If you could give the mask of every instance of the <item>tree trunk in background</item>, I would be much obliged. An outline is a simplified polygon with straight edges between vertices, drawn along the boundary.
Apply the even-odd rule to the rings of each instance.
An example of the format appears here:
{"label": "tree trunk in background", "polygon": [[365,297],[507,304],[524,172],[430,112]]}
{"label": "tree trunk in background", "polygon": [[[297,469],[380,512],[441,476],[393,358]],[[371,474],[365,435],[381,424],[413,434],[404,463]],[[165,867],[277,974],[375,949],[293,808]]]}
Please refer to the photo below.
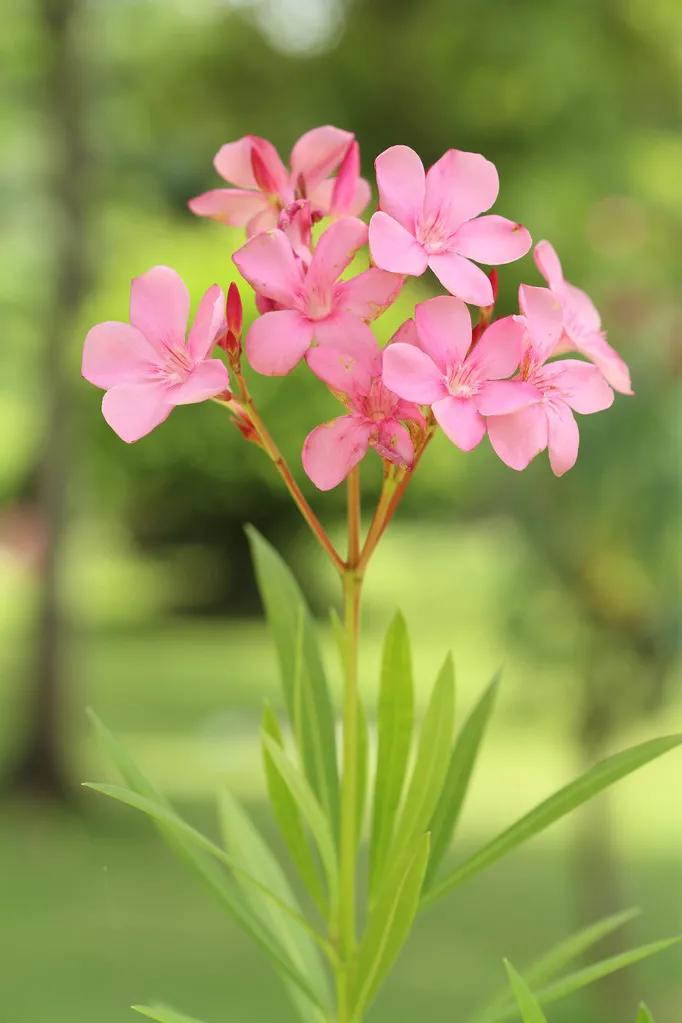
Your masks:
{"label": "tree trunk in background", "polygon": [[[610,793],[604,793],[597,800],[588,802],[580,811],[575,832],[576,910],[580,927],[628,908],[630,904],[623,892],[620,860],[614,845],[614,832],[612,820],[612,802]],[[577,736],[584,770],[612,752],[610,740],[615,729],[611,707],[612,692],[605,700],[603,689],[586,668],[584,679]],[[596,1018],[626,1019],[631,1017],[637,1002],[636,972],[627,969],[606,977],[590,993],[590,1002],[598,1012]],[[627,927],[618,929],[592,949],[585,961],[591,961],[619,954],[636,943],[631,937]]]}
{"label": "tree trunk in background", "polygon": [[38,5],[45,38],[44,99],[48,138],[49,196],[51,203],[51,232],[45,237],[53,257],[53,292],[49,302],[43,357],[43,413],[45,427],[39,468],[38,509],[46,540],[29,680],[29,701],[25,740],[12,779],[13,787],[52,797],[65,797],[69,787],[65,762],[62,711],[68,680],[68,625],[64,608],[63,575],[69,484],[72,455],[72,416],[70,334],[86,288],[85,215],[85,151],[82,109],[84,93],[79,28],[80,0],[42,0]]}

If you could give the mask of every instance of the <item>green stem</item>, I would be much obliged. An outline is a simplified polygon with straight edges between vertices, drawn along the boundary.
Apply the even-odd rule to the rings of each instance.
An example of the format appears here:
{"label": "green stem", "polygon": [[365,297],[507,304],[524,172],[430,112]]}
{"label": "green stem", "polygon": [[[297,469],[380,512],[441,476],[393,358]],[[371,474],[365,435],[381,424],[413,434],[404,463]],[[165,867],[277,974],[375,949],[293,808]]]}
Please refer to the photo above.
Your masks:
{"label": "green stem", "polygon": [[359,706],[358,681],[358,656],[362,573],[358,568],[360,552],[360,492],[358,471],[354,470],[348,479],[348,563],[343,575],[344,615],[346,643],[343,725],[343,767],[341,801],[340,874],[338,933],[339,953],[341,964],[337,971],[338,1023],[354,1023],[354,975],[357,934],[356,929],[356,887],[358,836],[357,823],[357,773]]}

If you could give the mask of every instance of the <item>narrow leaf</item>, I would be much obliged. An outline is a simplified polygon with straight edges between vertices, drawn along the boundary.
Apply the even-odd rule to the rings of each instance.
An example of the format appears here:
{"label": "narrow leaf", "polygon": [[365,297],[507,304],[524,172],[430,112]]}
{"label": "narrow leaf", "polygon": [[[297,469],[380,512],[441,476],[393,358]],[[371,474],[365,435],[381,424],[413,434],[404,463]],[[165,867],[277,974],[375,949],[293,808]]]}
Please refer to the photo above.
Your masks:
{"label": "narrow leaf", "polygon": [[[106,784],[84,783],[85,787],[108,796],[143,812],[156,821],[173,830],[180,839],[190,842],[210,854],[257,889],[275,904],[308,933],[315,933],[311,925],[292,907],[285,903],[237,863],[221,848],[178,816],[173,810],[157,801],[120,786]],[[324,1005],[319,1004],[316,993],[307,980],[288,959],[272,936],[254,924],[247,912],[233,899],[233,906],[236,902],[236,912],[240,920],[259,940],[291,979],[295,981],[314,1003],[324,1010]]]}
{"label": "narrow leaf", "polygon": [[548,1004],[564,998],[585,987],[603,978],[663,951],[677,944],[682,940],[682,936],[677,936],[645,945],[605,959],[574,972],[540,989],[536,994],[542,1004]]}
{"label": "narrow leaf", "polygon": [[420,835],[426,831],[441,793],[447,770],[451,747],[454,722],[454,672],[452,658],[448,655],[436,680],[422,726],[410,781],[396,830],[395,836],[388,855],[389,860],[399,858],[404,850]]}
{"label": "narrow leaf", "polygon": [[[310,847],[296,802],[273,761],[267,747],[263,741],[263,761],[270,801],[283,838],[296,868],[306,888],[320,910],[322,916],[326,918],[328,909],[316,862]],[[262,737],[268,736],[283,751],[282,736],[276,716],[270,706],[266,705],[263,716],[262,727]]]}
{"label": "narrow leaf", "polygon": [[[220,823],[225,849],[232,858],[284,903],[302,912],[289,882],[269,847],[239,802],[228,791],[222,790],[219,796]],[[331,1000],[327,977],[317,949],[310,936],[300,929],[279,906],[245,881],[241,874],[237,879],[253,912],[278,939],[292,962],[309,980],[314,986],[320,1003],[330,1006]],[[296,988],[291,993],[303,1018],[314,1023],[324,1023],[324,1018]]]}
{"label": "narrow leaf", "polygon": [[[241,926],[273,961],[280,972],[299,986],[306,994],[310,994],[306,978],[300,975],[272,936],[249,911],[235,882],[209,852],[197,846],[193,836],[189,836],[160,818],[156,818],[154,822],[165,841],[181,858],[191,866]],[[99,743],[111,757],[131,789],[141,797],[147,797],[174,817],[172,809],[166,800],[157,793],[153,785],[148,781],[127,751],[91,710],[89,716],[94,725]]]}
{"label": "narrow leaf", "polygon": [[548,798],[485,846],[470,857],[429,891],[423,899],[426,905],[441,897],[474,875],[497,861],[521,844],[582,804],[618,780],[682,743],[682,736],[674,735],[650,740],[609,757]]}
{"label": "narrow leaf", "polygon": [[414,702],[411,654],[406,624],[401,614],[397,613],[388,630],[383,649],[378,710],[378,748],[374,792],[372,830],[370,848],[370,890],[374,893],[393,835],[393,829],[404,786],[413,728]]}
{"label": "narrow leaf", "polygon": [[[630,921],[640,912],[636,909],[630,909],[604,918],[576,932],[553,947],[533,963],[525,972],[526,981],[535,988],[556,976],[564,967],[581,956],[605,937]],[[506,987],[486,1007],[476,1018],[476,1023],[489,1023],[511,1004],[511,994]]]}
{"label": "narrow leaf", "polygon": [[655,1023],[654,1018],[647,1006],[641,1002],[635,1023]]}
{"label": "narrow leaf", "polygon": [[507,959],[504,963],[518,1008],[524,1023],[547,1023],[546,1018],[537,1000],[526,982]]}
{"label": "narrow leaf", "polygon": [[305,778],[295,767],[275,741],[265,736],[264,745],[276,769],[296,804],[301,815],[311,832],[315,840],[328,883],[330,900],[334,903],[338,884],[338,871],[335,846],[329,823],[320,805]]}
{"label": "narrow leaf", "polygon": [[[540,1004],[545,1005],[558,1001],[595,982],[620,970],[635,964],[680,942],[681,937],[674,937],[645,945],[597,962],[565,976],[537,990],[535,996]],[[490,1019],[497,1023],[506,1023],[516,1018],[515,1009],[505,1009]]]}
{"label": "narrow leaf", "polygon": [[[358,836],[362,836],[366,800],[367,794],[369,742],[367,717],[362,699],[358,693],[358,733],[356,774],[357,816],[356,827]],[[330,611],[330,620],[333,634],[338,650],[342,671],[345,677],[347,658],[347,634],[336,610],[332,607]]]}
{"label": "narrow leaf", "polygon": [[321,656],[310,612],[296,580],[278,553],[254,528],[249,526],[246,530],[251,548],[259,588],[278,654],[285,699],[292,726],[296,729],[295,689],[296,649],[299,619],[303,619],[301,687],[301,709],[305,712],[299,724],[302,756],[306,775],[313,791],[326,811],[335,835],[338,827],[339,793],[334,714]]}
{"label": "narrow leaf", "polygon": [[383,886],[382,893],[370,913],[367,928],[358,953],[357,985],[358,991],[354,1017],[361,1018],[392,966],[410,933],[419,904],[420,894],[429,854],[429,837],[427,833],[419,836],[409,849],[403,854],[401,868],[396,864],[391,871],[391,881]]}
{"label": "narrow leaf", "polygon": [[480,698],[461,729],[453,750],[444,787],[430,827],[432,838],[432,845],[425,887],[428,889],[444,856],[450,846],[462,809],[478,754],[495,702],[501,674],[498,672]]}
{"label": "narrow leaf", "polygon": [[203,1023],[199,1020],[177,1012],[165,1006],[159,1005],[152,1006],[132,1005],[132,1010],[150,1019],[157,1021],[157,1023]]}

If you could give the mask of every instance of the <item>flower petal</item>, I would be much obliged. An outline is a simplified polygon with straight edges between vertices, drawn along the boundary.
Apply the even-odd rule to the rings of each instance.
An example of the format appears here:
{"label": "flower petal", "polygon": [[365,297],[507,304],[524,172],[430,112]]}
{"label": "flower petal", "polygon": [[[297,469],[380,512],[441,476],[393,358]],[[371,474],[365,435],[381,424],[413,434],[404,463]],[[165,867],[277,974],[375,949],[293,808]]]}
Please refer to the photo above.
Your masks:
{"label": "flower petal", "polygon": [[90,329],[85,339],[82,360],[82,376],[91,383],[102,388],[109,388],[121,384],[132,383],[140,380],[149,374],[150,369],[157,365],[159,360],[157,351],[139,330],[126,323],[111,321],[98,324]]}
{"label": "flower petal", "polygon": [[537,266],[541,274],[550,286],[554,288],[560,285],[564,279],[561,264],[558,256],[553,246],[547,240],[541,240],[535,247],[533,255]]}
{"label": "flower petal", "polygon": [[309,347],[313,336],[313,323],[294,310],[277,310],[264,314],[254,321],[249,330],[246,340],[246,354],[253,369],[262,374],[272,376],[280,376],[288,374],[299,362]]}
{"label": "flower petal", "polygon": [[609,345],[602,333],[595,333],[581,338],[580,343],[575,347],[598,367],[605,379],[616,391],[628,395],[633,395],[629,368],[618,352]]}
{"label": "flower petal", "polygon": [[512,315],[495,321],[485,330],[467,360],[467,364],[475,368],[480,378],[488,380],[495,380],[510,376],[518,367],[523,351],[524,324],[520,322]]}
{"label": "flower petal", "polygon": [[563,314],[561,305],[555,293],[548,288],[521,285],[519,289],[519,305],[525,317],[527,331],[533,348],[538,358],[542,361],[551,355],[556,348],[562,334],[563,326]]}
{"label": "flower petal", "polygon": [[393,463],[406,467],[410,467],[414,459],[414,447],[409,430],[396,420],[386,420],[379,425],[377,440],[373,441],[372,445],[381,457]]}
{"label": "flower petal", "polygon": [[472,330],[470,313],[465,303],[459,299],[451,296],[439,296],[418,304],[415,308],[415,321],[419,347],[427,353],[444,375],[450,368],[463,362],[471,344]]}
{"label": "flower petal", "polygon": [[409,147],[402,145],[396,145],[382,152],[376,159],[375,164],[380,210],[395,220],[410,233],[414,234],[417,222],[422,215],[425,193],[425,174],[423,164],[417,153]]}
{"label": "flower petal", "polygon": [[601,326],[601,317],[591,298],[582,290],[564,281],[557,291],[564,307],[565,328],[571,339],[578,339],[581,335],[600,331]]}
{"label": "flower petal", "polygon": [[402,287],[404,280],[403,276],[373,267],[340,284],[338,288],[336,306],[366,321],[374,320],[395,301]]}
{"label": "flower petal", "polygon": [[182,383],[168,388],[168,399],[171,404],[178,405],[197,403],[208,399],[229,389],[229,379],[226,365],[219,358],[201,361]]}
{"label": "flower petal", "polygon": [[551,468],[555,476],[559,477],[573,467],[577,459],[579,446],[579,430],[573,414],[567,405],[560,403],[552,403],[547,410],[548,438],[548,449]]}
{"label": "flower petal", "polygon": [[252,155],[254,147],[279,189],[287,186],[288,174],[275,147],[267,140],[258,136],[248,135],[233,142],[223,145],[214,158],[214,165],[217,171],[225,180],[245,189],[259,189],[253,172]]}
{"label": "flower petal", "polygon": [[412,345],[401,343],[392,343],[383,350],[383,381],[386,387],[402,398],[422,404],[430,404],[444,398],[448,393],[443,374],[431,357],[419,348]]}
{"label": "flower petal", "polygon": [[131,288],[130,309],[130,321],[146,338],[163,352],[168,344],[173,345],[184,344],[190,301],[188,290],[181,277],[171,268],[164,266],[155,266],[144,274],[133,279]]}
{"label": "flower petal", "polygon": [[377,212],[372,216],[369,227],[369,244],[373,262],[380,268],[395,273],[421,276],[428,265],[428,258],[422,245],[396,220],[384,212]]}
{"label": "flower petal", "polygon": [[324,491],[332,489],[342,482],[367,452],[371,430],[370,424],[352,416],[344,416],[316,427],[307,437],[303,445],[302,460],[305,471],[317,488]]}
{"label": "flower petal", "polygon": [[527,229],[520,224],[496,215],[487,215],[465,222],[456,232],[452,240],[457,251],[468,258],[490,265],[505,264],[519,259],[528,252],[532,244],[531,236]]}
{"label": "flower petal", "polygon": [[255,235],[232,256],[233,260],[242,275],[257,292],[287,307],[295,306],[299,297],[302,285],[302,273],[288,238],[281,230],[275,229]]}
{"label": "flower petal", "polygon": [[486,274],[481,269],[464,257],[452,251],[429,256],[428,264],[444,287],[453,295],[468,303],[484,307],[492,304],[494,300],[492,286]]}
{"label": "flower petal", "polygon": [[388,342],[389,344],[398,343],[402,343],[414,345],[420,348],[419,337],[414,319],[410,318],[403,323],[395,332]]}
{"label": "flower petal", "polygon": [[499,179],[495,165],[479,154],[450,149],[428,170],[426,177],[426,195],[423,218],[427,221],[437,218],[453,232],[466,221],[470,220],[493,205],[499,192]]}
{"label": "flower petal", "polygon": [[371,333],[366,343],[328,344],[311,348],[308,353],[306,359],[313,373],[333,390],[357,399],[369,393],[372,381],[381,372],[381,351]]}
{"label": "flower petal", "polygon": [[486,424],[484,418],[479,413],[473,400],[449,396],[434,403],[432,409],[436,420],[446,435],[456,446],[465,451],[471,450],[479,444],[486,432]]}
{"label": "flower petal", "polygon": [[543,405],[538,404],[529,406],[511,414],[487,417],[487,426],[489,438],[494,451],[505,464],[516,471],[523,471],[536,455],[546,448],[548,436],[547,416]]}
{"label": "flower petal", "polygon": [[267,198],[259,191],[220,188],[207,191],[189,200],[188,205],[190,210],[197,215],[211,218],[221,223],[237,227],[243,227],[259,214],[270,208]]}
{"label": "flower petal", "polygon": [[222,290],[218,285],[214,285],[207,290],[202,298],[188,335],[187,348],[192,359],[197,362],[206,358],[212,349],[219,335],[226,328],[225,313],[225,298]]}
{"label": "flower petal", "polygon": [[313,336],[318,345],[340,347],[352,352],[373,351],[376,346],[376,341],[369,326],[357,317],[342,310],[337,310],[323,320],[313,321]]}
{"label": "flower petal", "polygon": [[317,294],[324,295],[331,293],[333,284],[367,240],[367,225],[358,218],[345,217],[332,223],[320,237],[315,248],[305,281],[305,293],[312,298]]}
{"label": "flower petal", "polygon": [[500,416],[515,412],[542,399],[542,393],[531,384],[522,380],[489,380],[481,385],[474,399],[479,412],[484,416]]}
{"label": "flower petal", "polygon": [[146,435],[167,418],[173,407],[168,400],[168,390],[163,383],[157,381],[119,385],[112,388],[103,396],[102,409],[104,418],[117,435],[127,443],[131,443]]}
{"label": "flower petal", "polygon": [[340,163],[354,138],[353,133],[328,125],[310,130],[300,137],[293,147],[291,154],[291,179],[295,186],[300,176],[304,179],[307,192],[312,189],[331,173]]}
{"label": "flower petal", "polygon": [[542,374],[545,379],[550,380],[560,392],[563,399],[570,408],[581,414],[590,414],[605,410],[611,406],[614,400],[613,391],[597,367],[588,363],[573,359],[563,359],[543,367]]}

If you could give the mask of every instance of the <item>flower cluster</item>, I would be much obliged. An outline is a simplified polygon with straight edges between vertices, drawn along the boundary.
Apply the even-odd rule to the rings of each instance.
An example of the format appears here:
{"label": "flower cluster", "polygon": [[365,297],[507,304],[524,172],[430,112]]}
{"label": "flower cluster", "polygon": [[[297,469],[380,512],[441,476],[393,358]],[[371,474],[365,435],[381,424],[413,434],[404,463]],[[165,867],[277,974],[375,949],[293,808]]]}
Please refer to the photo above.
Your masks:
{"label": "flower cluster", "polygon": [[[345,414],[312,430],[303,444],[304,471],[321,491],[338,486],[372,446],[387,466],[409,471],[437,427],[463,452],[475,448],[487,434],[498,457],[514,470],[522,470],[545,448],[557,477],[575,465],[580,440],[574,413],[587,414],[609,408],[616,392],[632,394],[627,366],[606,340],[598,313],[587,294],[565,280],[557,253],[546,240],[534,246],[535,262],[548,287],[521,285],[518,314],[494,320],[497,271],[485,272],[478,264],[495,267],[524,257],[533,244],[523,225],[488,211],[498,198],[499,180],[495,166],[479,154],[450,149],[427,171],[412,149],[395,145],[376,158],[378,208],[367,225],[360,217],[371,197],[370,185],[360,177],[359,145],[352,134],[327,125],[304,134],[293,147],[287,169],[271,142],[252,135],[222,146],[214,161],[218,173],[235,187],[213,189],[189,201],[191,211],[246,230],[247,240],[232,259],[254,292],[259,313],[241,344],[241,302],[233,285],[226,302],[217,284],[206,291],[187,337],[189,295],[177,273],[157,266],[132,282],[130,323],[106,322],[92,328],[85,341],[82,370],[84,378],[106,390],[102,406],[105,419],[124,441],[134,442],[163,421],[174,406],[216,398],[227,406],[243,435],[267,448],[242,371],[242,347],[253,370],[268,376],[286,375],[303,360],[345,407]],[[407,276],[420,277],[429,267],[446,293],[419,303],[385,348],[379,346],[369,325],[397,299]],[[370,267],[352,276],[342,276],[365,244],[369,244]],[[227,354],[227,362],[211,356],[216,346]],[[469,306],[478,307],[477,323],[473,324]],[[571,351],[583,358],[554,358]],[[230,371],[238,384],[233,396]]]}

